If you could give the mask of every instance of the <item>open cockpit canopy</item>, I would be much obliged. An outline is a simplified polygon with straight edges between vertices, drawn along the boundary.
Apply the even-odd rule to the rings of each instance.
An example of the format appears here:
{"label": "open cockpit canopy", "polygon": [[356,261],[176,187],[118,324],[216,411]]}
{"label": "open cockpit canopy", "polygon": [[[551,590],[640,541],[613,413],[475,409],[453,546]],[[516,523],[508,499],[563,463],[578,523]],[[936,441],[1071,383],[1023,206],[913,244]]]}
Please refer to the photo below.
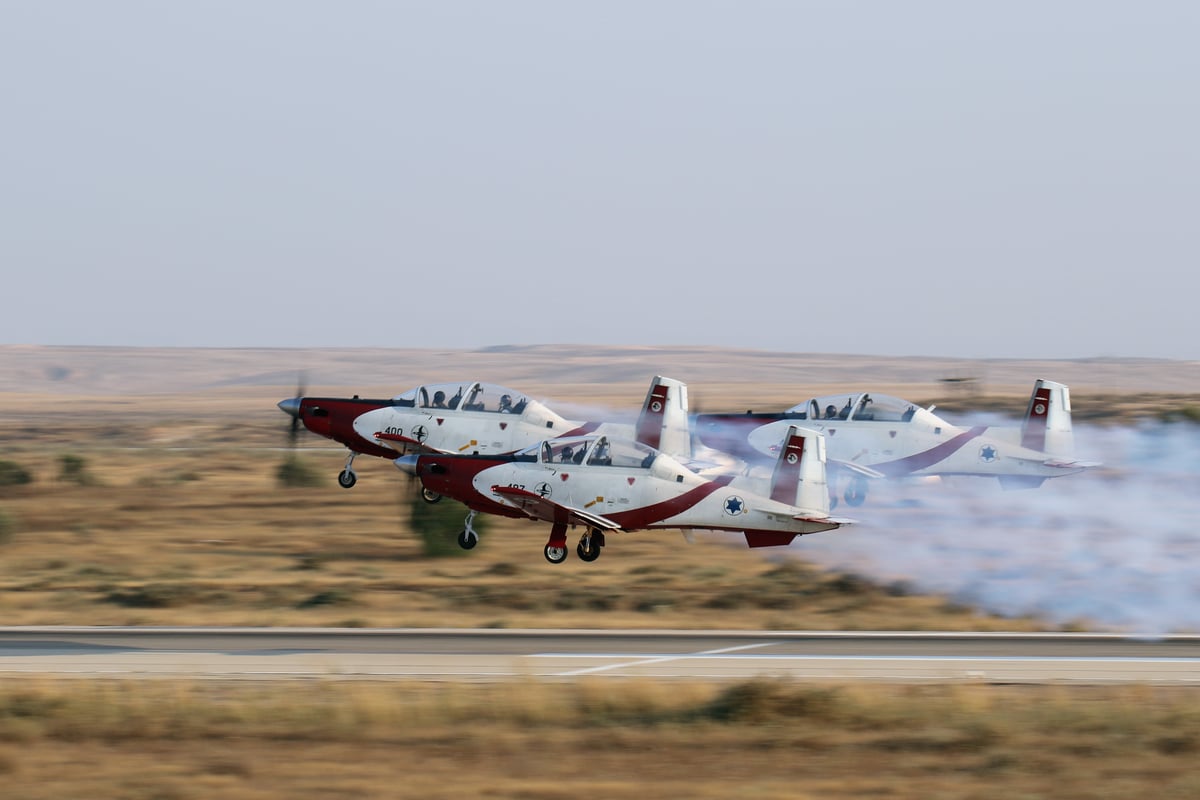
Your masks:
{"label": "open cockpit canopy", "polygon": [[417,387],[393,398],[392,405],[417,408],[521,414],[531,402],[522,393],[500,385],[479,382],[431,384]]}
{"label": "open cockpit canopy", "polygon": [[813,399],[788,409],[789,413],[803,414],[804,418],[818,420],[848,420],[906,422],[912,418],[917,409],[916,405],[906,400],[886,395],[863,392],[833,395]]}

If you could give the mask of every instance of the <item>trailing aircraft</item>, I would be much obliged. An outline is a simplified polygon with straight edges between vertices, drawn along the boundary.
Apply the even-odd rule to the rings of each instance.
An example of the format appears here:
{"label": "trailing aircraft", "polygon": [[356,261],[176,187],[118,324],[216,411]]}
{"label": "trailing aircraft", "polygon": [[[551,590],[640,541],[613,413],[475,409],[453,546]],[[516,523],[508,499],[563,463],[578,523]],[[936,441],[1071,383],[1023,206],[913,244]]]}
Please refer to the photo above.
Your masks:
{"label": "trailing aircraft", "polygon": [[798,424],[823,433],[827,441],[830,484],[842,484],[842,500],[856,507],[866,499],[868,479],[910,476],[940,476],[963,475],[997,477],[1004,488],[1029,488],[1039,486],[1045,479],[1076,473],[1099,464],[1075,458],[1069,390],[1066,385],[1046,380],[1036,380],[1021,426],[956,427],[933,413],[935,407],[923,408],[895,397],[865,392],[816,397],[780,413],[700,414],[695,419],[695,436],[703,445],[744,459],[751,464],[776,456],[783,429]]}
{"label": "trailing aircraft", "polygon": [[781,435],[775,466],[769,478],[723,475],[705,478],[670,456],[642,443],[597,433],[546,440],[514,454],[481,455],[417,454],[396,458],[396,467],[419,478],[426,490],[453,498],[468,506],[469,512],[457,542],[465,549],[472,549],[480,538],[471,524],[478,513],[550,522],[552,528],[543,556],[556,565],[567,559],[567,527],[583,526],[584,531],[576,547],[577,556],[588,563],[598,558],[609,534],[660,529],[742,531],[749,547],[784,546],[797,536],[835,529],[853,520],[831,517],[825,471],[824,439],[819,433],[790,426]]}
{"label": "trailing aircraft", "polygon": [[[686,384],[668,377],[654,376],[636,423],[570,421],[544,405],[513,389],[485,382],[443,383],[419,386],[390,399],[371,399],[303,396],[303,392],[277,403],[280,409],[292,416],[293,436],[301,424],[312,432],[346,445],[349,453],[337,482],[344,488],[351,488],[358,481],[352,463],[360,453],[390,459],[413,452],[497,454],[514,452],[547,438],[601,433],[631,438],[687,459],[691,448]],[[424,492],[425,499],[436,502],[434,493]]]}

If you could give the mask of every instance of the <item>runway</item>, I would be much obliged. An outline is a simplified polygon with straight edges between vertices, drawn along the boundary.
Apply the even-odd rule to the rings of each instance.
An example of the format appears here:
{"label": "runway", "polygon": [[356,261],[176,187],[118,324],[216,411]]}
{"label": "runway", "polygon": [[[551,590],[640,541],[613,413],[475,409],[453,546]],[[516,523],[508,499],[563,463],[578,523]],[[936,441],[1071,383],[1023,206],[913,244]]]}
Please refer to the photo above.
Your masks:
{"label": "runway", "polygon": [[1144,639],[1104,634],[1085,634],[619,630],[150,628],[118,627],[0,627],[0,676],[41,675],[111,678],[419,680],[430,681],[574,680],[584,678],[739,680],[768,677],[822,681],[1038,683],[1110,684],[1115,683],[1200,684],[1200,635]]}

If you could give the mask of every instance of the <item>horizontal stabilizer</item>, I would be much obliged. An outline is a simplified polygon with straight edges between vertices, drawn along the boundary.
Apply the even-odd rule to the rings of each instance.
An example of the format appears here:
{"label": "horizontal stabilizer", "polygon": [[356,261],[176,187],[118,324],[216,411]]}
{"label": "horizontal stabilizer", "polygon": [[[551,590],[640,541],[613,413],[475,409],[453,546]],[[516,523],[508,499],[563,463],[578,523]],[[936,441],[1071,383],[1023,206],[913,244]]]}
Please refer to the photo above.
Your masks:
{"label": "horizontal stabilizer", "polygon": [[1085,469],[1096,468],[1102,466],[1102,462],[1096,462],[1076,460],[1050,459],[1042,462],[1044,466],[1055,468],[1074,469]]}
{"label": "horizontal stabilizer", "polygon": [[822,515],[795,515],[791,518],[798,521],[826,523],[845,525],[856,524],[858,520],[849,518],[845,518]]}

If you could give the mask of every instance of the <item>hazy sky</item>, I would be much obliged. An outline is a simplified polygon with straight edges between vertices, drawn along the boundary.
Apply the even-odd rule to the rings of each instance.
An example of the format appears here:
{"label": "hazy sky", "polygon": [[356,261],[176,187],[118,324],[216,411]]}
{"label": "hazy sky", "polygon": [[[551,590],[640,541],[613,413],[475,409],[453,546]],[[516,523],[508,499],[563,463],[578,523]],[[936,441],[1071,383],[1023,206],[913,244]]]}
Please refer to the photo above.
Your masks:
{"label": "hazy sky", "polygon": [[0,1],[0,343],[202,346],[392,346],[450,348],[542,343],[722,345],[802,352],[1037,358],[1140,355],[1200,360],[1200,5],[1191,0],[1152,2],[546,2]]}

